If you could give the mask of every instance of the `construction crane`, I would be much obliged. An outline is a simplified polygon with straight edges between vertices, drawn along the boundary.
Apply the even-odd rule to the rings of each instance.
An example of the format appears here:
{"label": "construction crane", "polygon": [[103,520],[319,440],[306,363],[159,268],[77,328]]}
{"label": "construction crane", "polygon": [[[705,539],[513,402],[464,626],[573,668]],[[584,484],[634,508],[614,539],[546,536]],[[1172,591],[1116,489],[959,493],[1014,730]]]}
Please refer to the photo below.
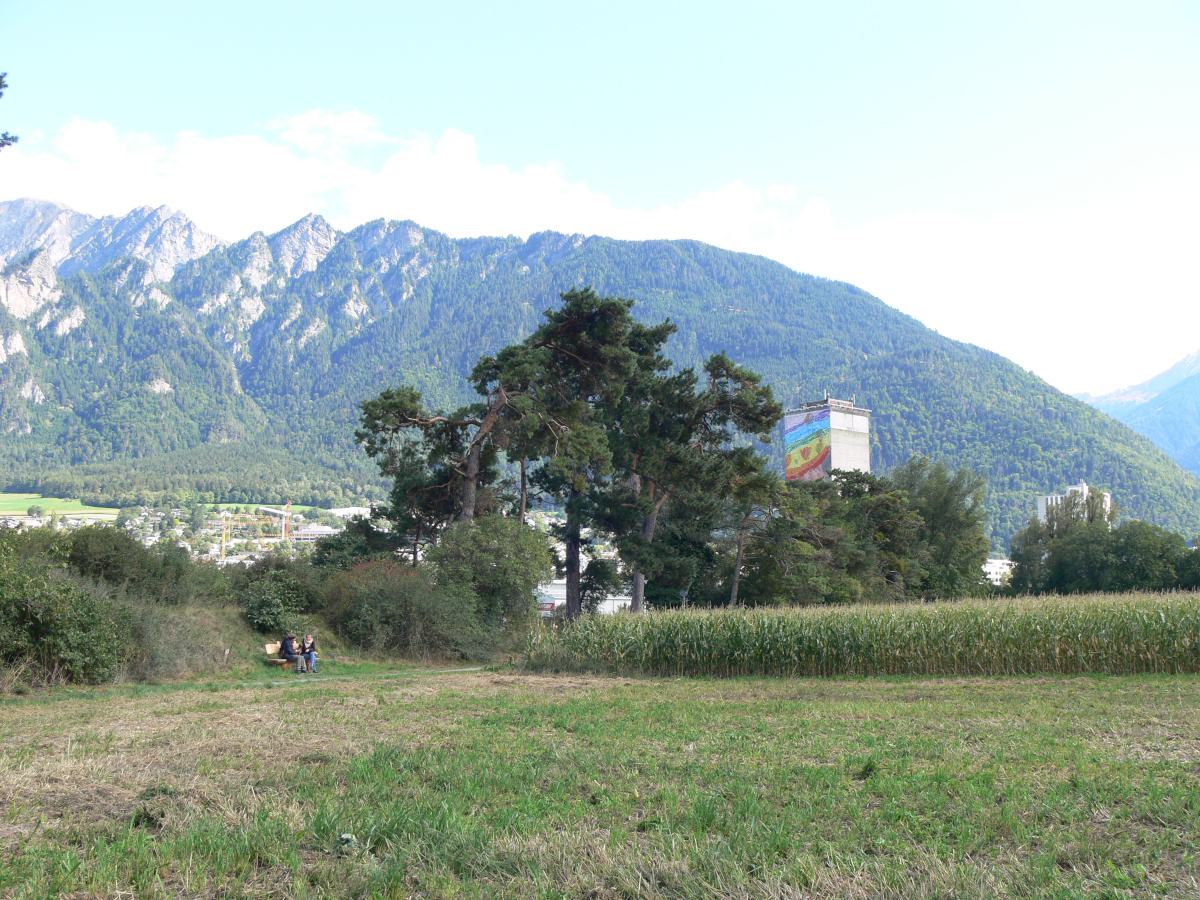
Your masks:
{"label": "construction crane", "polygon": [[281,538],[286,541],[290,539],[290,522],[292,501],[288,501],[282,510],[264,506],[258,508],[260,512],[265,512],[274,516],[278,516],[281,521]]}
{"label": "construction crane", "polygon": [[230,535],[230,521],[232,514],[227,511],[221,511],[222,529],[220,558],[224,561],[226,554],[226,548]]}

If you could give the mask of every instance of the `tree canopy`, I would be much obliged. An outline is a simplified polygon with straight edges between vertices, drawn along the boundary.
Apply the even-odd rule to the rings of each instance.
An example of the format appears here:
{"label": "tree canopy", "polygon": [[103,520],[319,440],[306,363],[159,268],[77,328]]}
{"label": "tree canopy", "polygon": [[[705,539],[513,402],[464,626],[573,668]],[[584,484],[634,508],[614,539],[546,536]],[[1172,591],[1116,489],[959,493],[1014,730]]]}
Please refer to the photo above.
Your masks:
{"label": "tree canopy", "polygon": [[[498,574],[518,547],[530,496],[564,513],[553,534],[562,543],[568,615],[575,618],[617,584],[629,584],[634,613],[653,603],[807,603],[965,595],[979,590],[986,549],[983,478],[921,457],[900,468],[891,480],[845,471],[827,484],[784,484],[758,448],[769,446],[783,410],[759,376],[722,351],[709,356],[700,369],[676,366],[665,351],[677,328],[668,320],[648,326],[633,318],[633,300],[601,296],[588,287],[569,290],[524,340],[478,359],[470,378],[477,401],[446,411],[430,408],[413,384],[389,388],[363,404],[358,440],[392,485],[390,505],[378,509],[378,524],[419,563],[424,552],[443,569],[469,548],[472,559],[490,556]],[[507,543],[488,536],[499,527],[495,514],[509,515],[518,529]],[[600,543],[611,543],[617,558],[604,560],[594,552]],[[480,615],[513,614],[507,600]]]}

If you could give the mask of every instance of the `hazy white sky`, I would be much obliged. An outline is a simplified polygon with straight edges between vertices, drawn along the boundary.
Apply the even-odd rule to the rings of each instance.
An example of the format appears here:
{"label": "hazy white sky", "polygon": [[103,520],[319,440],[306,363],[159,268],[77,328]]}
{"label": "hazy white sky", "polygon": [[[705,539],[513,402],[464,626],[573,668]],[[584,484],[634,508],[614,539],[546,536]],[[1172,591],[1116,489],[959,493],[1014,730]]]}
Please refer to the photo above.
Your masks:
{"label": "hazy white sky", "polygon": [[20,3],[0,0],[0,66],[11,84],[0,104],[0,130],[20,134],[21,143],[0,153],[0,199],[35,195],[99,215],[159,203],[175,206],[227,240],[279,228],[314,210],[346,229],[374,217],[409,218],[457,236],[562,230],[630,238],[689,237],[768,256],[800,270],[855,283],[942,332],[1007,355],[1065,390],[1101,392],[1148,378],[1200,345],[1200,6],[1193,4],[868,4],[598,4],[574,11],[569,4],[303,4]]}

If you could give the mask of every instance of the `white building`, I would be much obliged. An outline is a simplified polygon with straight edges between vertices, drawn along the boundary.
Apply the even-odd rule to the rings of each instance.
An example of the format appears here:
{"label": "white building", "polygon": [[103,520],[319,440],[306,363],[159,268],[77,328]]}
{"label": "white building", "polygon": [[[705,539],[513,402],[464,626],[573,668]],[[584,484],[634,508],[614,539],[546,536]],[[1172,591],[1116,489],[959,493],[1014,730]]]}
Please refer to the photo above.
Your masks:
{"label": "white building", "polygon": [[[544,617],[551,616],[556,608],[566,606],[566,582],[565,578],[554,580],[539,587],[537,599],[539,614]],[[611,614],[623,609],[629,608],[632,599],[626,595],[612,595],[599,603],[597,610],[599,614]]]}
{"label": "white building", "polygon": [[823,399],[804,403],[785,413],[784,424],[785,479],[807,481],[829,479],[832,469],[870,473],[870,409],[857,407],[853,398],[849,401],[830,398],[827,393]]}
{"label": "white building", "polygon": [[314,543],[319,539],[325,537],[329,537],[340,533],[340,529],[338,529],[318,524],[309,524],[291,533],[291,540],[298,543]]}
{"label": "white building", "polygon": [[1010,578],[1014,565],[1011,559],[1005,558],[990,558],[982,565],[985,579],[995,586],[1000,587]]}
{"label": "white building", "polygon": [[[1060,506],[1068,496],[1074,494],[1078,496],[1081,503],[1086,504],[1093,491],[1089,487],[1086,482],[1082,481],[1078,484],[1069,486],[1064,494],[1055,494],[1038,497],[1038,519],[1042,524],[1046,524],[1048,511],[1053,508]],[[1110,514],[1112,506],[1112,498],[1110,492],[1098,492],[1102,499],[1102,505],[1105,518]]]}

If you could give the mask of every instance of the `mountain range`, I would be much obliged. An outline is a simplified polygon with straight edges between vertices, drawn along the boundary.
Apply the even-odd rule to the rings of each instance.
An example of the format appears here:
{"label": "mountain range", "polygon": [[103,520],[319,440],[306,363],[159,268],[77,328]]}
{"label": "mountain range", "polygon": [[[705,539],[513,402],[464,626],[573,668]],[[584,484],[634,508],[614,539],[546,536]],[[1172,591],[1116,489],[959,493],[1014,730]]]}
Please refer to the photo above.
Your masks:
{"label": "mountain range", "polygon": [[563,290],[578,284],[638,300],[634,313],[648,322],[670,317],[679,328],[668,349],[678,365],[691,365],[722,349],[763,374],[784,402],[830,393],[872,408],[872,467],[884,471],[919,452],[987,475],[990,522],[997,545],[1029,521],[1038,496],[1084,479],[1109,489],[1129,514],[1188,534],[1200,533],[1200,483],[1144,437],[995,353],[947,339],[854,286],[798,273],[774,261],[690,241],[630,241],[546,232],[531,236],[454,239],[410,221],[374,221],[343,233],[313,214],[272,235],[258,233],[230,245],[204,232],[182,214],[163,208],[98,219],[43,201],[0,202],[0,482],[9,487],[129,503],[162,491],[199,491],[206,499],[335,502],[379,494],[380,484],[352,438],[359,402],[403,381],[421,389],[432,403],[449,406],[469,399],[463,378],[478,357],[526,335]]}
{"label": "mountain range", "polygon": [[1082,394],[1078,397],[1149,438],[1184,468],[1200,475],[1200,351],[1196,351],[1161,373],[1142,383],[1101,396]]}

